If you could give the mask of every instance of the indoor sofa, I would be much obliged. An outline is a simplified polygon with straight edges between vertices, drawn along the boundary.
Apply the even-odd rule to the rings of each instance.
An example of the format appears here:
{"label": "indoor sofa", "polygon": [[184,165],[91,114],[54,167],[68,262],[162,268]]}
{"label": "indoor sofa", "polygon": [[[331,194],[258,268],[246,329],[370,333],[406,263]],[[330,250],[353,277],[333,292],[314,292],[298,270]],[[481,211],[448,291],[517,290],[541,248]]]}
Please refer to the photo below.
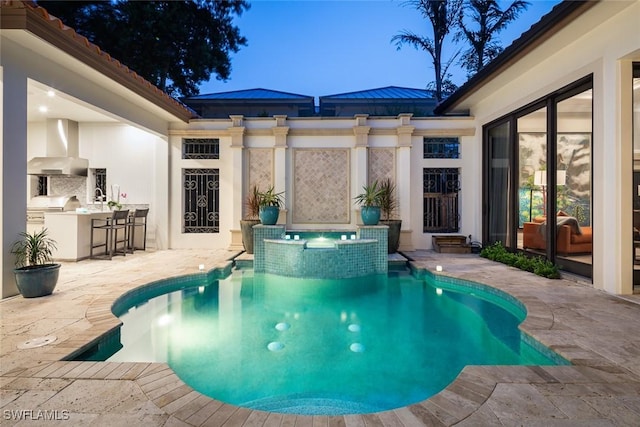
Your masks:
{"label": "indoor sofa", "polygon": [[[578,226],[576,220],[575,224],[568,225],[563,222],[574,218],[560,215],[558,218],[557,233],[557,253],[564,255],[571,254],[592,253],[592,228],[585,226]],[[523,225],[523,245],[524,249],[529,249],[546,250],[546,217],[537,217],[531,222],[525,222]]]}

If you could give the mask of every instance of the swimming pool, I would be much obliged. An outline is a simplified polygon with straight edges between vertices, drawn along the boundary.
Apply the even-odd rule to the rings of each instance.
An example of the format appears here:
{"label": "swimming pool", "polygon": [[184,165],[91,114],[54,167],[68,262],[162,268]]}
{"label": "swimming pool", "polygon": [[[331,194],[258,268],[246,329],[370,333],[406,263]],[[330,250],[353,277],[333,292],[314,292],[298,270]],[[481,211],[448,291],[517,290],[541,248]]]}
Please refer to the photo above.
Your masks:
{"label": "swimming pool", "polygon": [[113,310],[124,322],[121,333],[122,347],[109,361],[167,362],[181,379],[197,391],[224,402],[253,409],[285,413],[333,415],[374,412],[401,407],[424,400],[445,388],[466,365],[501,364],[546,365],[567,363],[563,359],[521,334],[517,326],[525,317],[524,307],[514,299],[497,291],[457,281],[438,281],[431,276],[417,277],[405,271],[344,280],[298,279],[255,273],[251,270],[237,270],[225,278],[191,277],[173,285],[169,282],[160,284],[169,292],[147,300],[141,292],[117,302]]}

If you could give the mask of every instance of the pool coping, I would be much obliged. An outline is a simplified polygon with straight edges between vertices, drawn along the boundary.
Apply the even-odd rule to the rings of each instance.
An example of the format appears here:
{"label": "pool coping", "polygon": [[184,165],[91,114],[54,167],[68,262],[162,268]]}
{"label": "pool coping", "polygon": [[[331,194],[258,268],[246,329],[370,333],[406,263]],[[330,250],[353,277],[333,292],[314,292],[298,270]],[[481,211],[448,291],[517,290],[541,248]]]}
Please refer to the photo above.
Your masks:
{"label": "pool coping", "polygon": [[[448,387],[427,400],[398,409],[371,414],[340,416],[320,416],[288,415],[255,411],[226,404],[198,393],[182,382],[166,363],[153,363],[76,362],[60,360],[89,346],[119,326],[120,322],[111,311],[113,304],[124,292],[108,292],[89,303],[85,315],[90,327],[68,339],[48,346],[39,352],[38,359],[2,373],[3,390],[19,379],[37,378],[42,379],[99,380],[134,381],[150,401],[172,418],[193,425],[269,425],[274,422],[284,423],[288,420],[308,420],[325,419],[329,425],[360,425],[360,421],[376,423],[386,426],[452,425],[467,420],[496,420],[483,409],[502,384],[510,384],[515,387],[536,384],[564,384],[571,383],[616,385],[625,384],[640,391],[640,379],[637,366],[630,370],[601,356],[575,342],[569,343],[564,333],[561,340],[553,333],[549,333],[556,325],[553,309],[525,287],[509,286],[506,282],[491,285],[520,301],[527,308],[527,316],[520,329],[571,362],[572,366],[467,366]],[[414,268],[423,269],[441,277],[451,277],[468,281],[468,270],[435,272],[434,263],[427,259],[410,262]],[[514,272],[508,267],[499,267],[491,263],[490,268]],[[530,273],[521,272],[514,275],[531,280]],[[478,275],[474,275],[474,282],[487,286]],[[639,391],[633,397],[640,409]],[[227,261],[221,268],[228,268],[232,261]],[[131,286],[130,291],[145,284]],[[549,280],[536,278],[536,282]]]}

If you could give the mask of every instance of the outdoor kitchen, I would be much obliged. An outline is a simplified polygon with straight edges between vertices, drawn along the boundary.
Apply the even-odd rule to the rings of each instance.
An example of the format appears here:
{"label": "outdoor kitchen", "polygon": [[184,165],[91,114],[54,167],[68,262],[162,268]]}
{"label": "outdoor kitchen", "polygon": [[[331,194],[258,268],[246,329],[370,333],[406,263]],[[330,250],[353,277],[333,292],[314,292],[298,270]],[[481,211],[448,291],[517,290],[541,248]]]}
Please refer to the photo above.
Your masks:
{"label": "outdoor kitchen", "polygon": [[[120,192],[120,186],[115,184],[106,189],[106,180],[96,179],[95,170],[89,167],[89,161],[79,157],[79,123],[65,119],[47,119],[45,135],[45,156],[33,156],[27,163],[28,182],[27,223],[27,232],[38,231],[46,227],[49,236],[57,242],[57,249],[54,253],[54,259],[60,261],[77,261],[90,257],[92,246],[104,244],[107,233],[103,230],[93,228],[94,223],[106,223],[112,216],[112,209],[130,210],[131,215],[137,209],[148,209],[149,204],[129,204]],[[130,246],[146,247],[145,235],[138,233],[135,242],[130,242]],[[110,200],[118,201],[118,206],[108,206]],[[106,246],[101,250],[106,253]],[[114,188],[117,194],[113,194]]]}

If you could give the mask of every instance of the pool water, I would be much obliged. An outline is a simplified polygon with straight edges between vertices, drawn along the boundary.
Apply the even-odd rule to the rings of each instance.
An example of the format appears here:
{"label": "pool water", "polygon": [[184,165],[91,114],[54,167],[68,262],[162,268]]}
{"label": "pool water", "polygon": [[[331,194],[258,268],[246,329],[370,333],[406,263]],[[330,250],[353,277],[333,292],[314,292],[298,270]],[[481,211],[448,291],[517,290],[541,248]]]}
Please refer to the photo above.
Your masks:
{"label": "pool water", "polygon": [[237,270],[225,279],[207,280],[205,274],[200,284],[156,297],[130,308],[121,318],[124,323],[121,334],[123,348],[111,357],[110,361],[142,361],[167,362],[181,379],[197,391],[224,402],[249,408],[284,413],[332,415],[375,412],[404,406],[421,401],[443,390],[468,365],[550,365],[562,362],[537,350],[522,338],[517,327],[526,314],[517,304],[490,295],[479,298],[428,278],[419,280],[405,271],[345,280],[295,279],[266,274],[254,274],[252,270]]}

